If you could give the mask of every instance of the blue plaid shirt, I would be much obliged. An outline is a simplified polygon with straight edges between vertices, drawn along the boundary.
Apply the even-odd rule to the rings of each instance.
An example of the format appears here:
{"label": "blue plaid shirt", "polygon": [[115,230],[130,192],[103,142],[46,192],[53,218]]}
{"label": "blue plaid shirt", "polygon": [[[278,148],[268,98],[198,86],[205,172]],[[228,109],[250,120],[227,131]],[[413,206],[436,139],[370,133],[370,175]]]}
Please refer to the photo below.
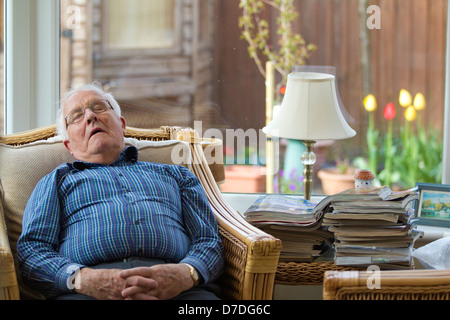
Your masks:
{"label": "blue plaid shirt", "polygon": [[109,261],[116,261],[132,256],[157,258],[176,263],[183,262],[193,265],[207,282],[220,276],[223,266],[223,252],[216,222],[199,180],[185,167],[137,161],[137,148],[127,147],[116,162],[110,165],[100,165],[78,161],[61,165],[39,182],[29,200],[24,214],[22,234],[17,244],[20,270],[24,282],[47,296],[54,296],[69,292],[68,282],[75,269]]}

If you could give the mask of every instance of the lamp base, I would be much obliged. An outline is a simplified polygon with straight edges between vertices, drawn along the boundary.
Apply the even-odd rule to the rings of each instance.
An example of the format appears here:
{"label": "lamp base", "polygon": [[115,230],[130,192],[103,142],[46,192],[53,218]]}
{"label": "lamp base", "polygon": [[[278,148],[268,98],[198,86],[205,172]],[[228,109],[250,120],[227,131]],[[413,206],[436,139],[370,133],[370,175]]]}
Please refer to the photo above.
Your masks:
{"label": "lamp base", "polygon": [[302,142],[306,145],[306,151],[301,155],[301,160],[304,166],[304,181],[303,179],[304,196],[305,200],[310,200],[312,191],[313,183],[313,167],[316,161],[316,156],[312,150],[313,146],[316,142],[310,140],[306,140]]}

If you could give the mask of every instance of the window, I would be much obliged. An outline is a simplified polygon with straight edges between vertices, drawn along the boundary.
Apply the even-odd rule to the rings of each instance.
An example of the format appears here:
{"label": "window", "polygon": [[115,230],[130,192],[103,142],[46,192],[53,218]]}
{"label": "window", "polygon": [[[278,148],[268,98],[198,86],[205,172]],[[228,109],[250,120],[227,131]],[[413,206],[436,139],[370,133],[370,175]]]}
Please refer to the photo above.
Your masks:
{"label": "window", "polygon": [[[265,124],[265,80],[250,57],[236,21],[242,13],[238,1],[197,0],[189,1],[172,0],[126,1],[115,0],[77,1],[4,0],[6,4],[6,103],[0,114],[4,113],[8,134],[52,123],[59,95],[71,88],[97,79],[118,98],[131,124],[148,127],[163,125],[193,126],[195,120],[202,120],[203,130],[217,128],[225,134],[225,130],[260,130]],[[419,115],[427,133],[436,128],[445,141],[439,141],[449,151],[447,114],[444,113],[445,103],[449,98],[448,78],[447,25],[449,7],[446,0],[395,0],[389,1],[347,0],[304,0],[293,2],[299,17],[293,25],[295,31],[317,47],[307,60],[307,66],[331,66],[335,68],[339,92],[351,125],[359,135],[351,140],[321,145],[315,170],[336,164],[337,159],[343,160],[367,156],[366,135],[370,116],[363,106],[363,99],[370,93],[377,98],[378,108],[374,116],[380,139],[387,133],[388,123],[382,112],[385,106],[392,101],[397,111],[394,126],[396,147],[400,148],[400,130],[405,126],[404,110],[399,101],[400,90],[407,89],[413,98],[419,92],[425,96],[426,109]],[[232,157],[242,154],[250,159],[255,153],[264,162],[264,147],[258,138],[258,146],[248,145],[242,150],[232,150]],[[262,15],[271,25],[271,48],[277,48],[275,23],[279,14],[273,8]],[[285,169],[287,156],[292,149],[288,141],[282,141],[279,152],[280,169]],[[55,24],[61,16],[61,39]],[[448,169],[444,168],[444,182],[450,182]],[[380,175],[385,164],[380,159],[377,170]],[[260,180],[264,184],[265,176],[260,174]],[[318,184],[316,193],[323,192]],[[385,146],[380,144],[378,149],[382,151]],[[296,150],[294,162],[299,158]],[[413,126],[417,128],[418,119]]]}
{"label": "window", "polygon": [[107,48],[111,50],[140,49],[170,48],[174,46],[176,41],[175,14],[175,0],[153,0],[149,1],[133,0],[124,1],[122,0],[110,0],[105,2],[105,25]]}

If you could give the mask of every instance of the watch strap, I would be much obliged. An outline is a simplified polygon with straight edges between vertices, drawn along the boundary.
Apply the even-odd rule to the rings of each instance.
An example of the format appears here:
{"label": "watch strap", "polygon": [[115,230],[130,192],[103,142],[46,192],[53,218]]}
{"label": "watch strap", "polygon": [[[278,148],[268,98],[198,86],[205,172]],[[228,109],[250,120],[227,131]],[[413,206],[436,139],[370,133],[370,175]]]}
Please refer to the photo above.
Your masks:
{"label": "watch strap", "polygon": [[191,265],[187,263],[182,263],[185,265],[189,268],[190,272],[190,275],[194,283],[194,287],[199,285],[200,283],[200,276],[197,270]]}

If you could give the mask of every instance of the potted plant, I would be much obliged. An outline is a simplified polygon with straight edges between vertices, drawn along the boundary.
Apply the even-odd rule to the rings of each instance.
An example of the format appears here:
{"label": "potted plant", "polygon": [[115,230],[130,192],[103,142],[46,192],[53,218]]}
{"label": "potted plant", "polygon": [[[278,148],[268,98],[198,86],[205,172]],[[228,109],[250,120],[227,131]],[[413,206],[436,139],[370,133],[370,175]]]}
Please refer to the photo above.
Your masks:
{"label": "potted plant", "polygon": [[261,193],[265,191],[266,185],[265,167],[260,165],[261,160],[257,150],[253,147],[247,147],[237,150],[236,155],[234,149],[229,148],[225,148],[224,154],[225,158],[225,182],[219,186],[222,192]]}
{"label": "potted plant", "polygon": [[348,189],[354,188],[355,184],[354,178],[356,171],[355,167],[352,165],[348,159],[342,161],[338,161],[335,167],[325,168],[318,171],[318,176],[321,181],[323,193],[326,195],[330,195],[335,194]]}

